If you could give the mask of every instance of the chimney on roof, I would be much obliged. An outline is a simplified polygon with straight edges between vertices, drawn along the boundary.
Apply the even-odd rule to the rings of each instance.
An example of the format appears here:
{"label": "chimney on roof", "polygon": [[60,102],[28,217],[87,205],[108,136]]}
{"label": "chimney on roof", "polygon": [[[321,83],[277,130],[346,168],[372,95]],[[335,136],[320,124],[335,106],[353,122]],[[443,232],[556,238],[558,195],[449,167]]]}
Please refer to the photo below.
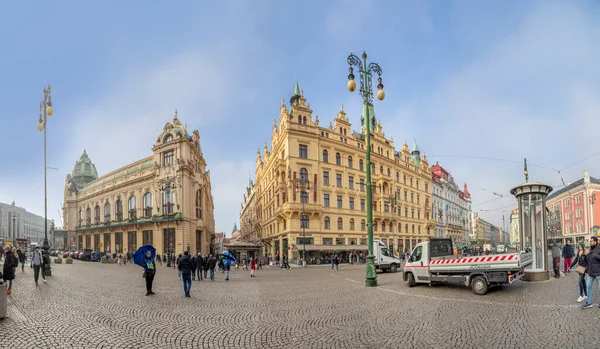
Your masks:
{"label": "chimney on roof", "polygon": [[589,172],[588,170],[584,170],[584,183],[590,183],[590,179]]}

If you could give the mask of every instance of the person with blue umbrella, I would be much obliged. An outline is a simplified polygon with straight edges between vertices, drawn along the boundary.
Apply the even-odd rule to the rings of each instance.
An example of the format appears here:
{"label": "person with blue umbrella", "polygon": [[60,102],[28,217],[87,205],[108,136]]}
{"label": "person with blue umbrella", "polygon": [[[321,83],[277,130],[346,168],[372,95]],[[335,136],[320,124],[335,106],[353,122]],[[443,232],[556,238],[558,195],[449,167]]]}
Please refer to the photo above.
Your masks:
{"label": "person with blue umbrella", "polygon": [[231,263],[236,261],[236,258],[229,252],[227,251],[223,253],[221,257],[224,265],[226,276],[225,280],[227,281],[229,280],[229,276],[231,265]]}
{"label": "person with blue umbrella", "polygon": [[155,263],[154,264],[156,249],[150,245],[140,247],[135,253],[134,256],[134,260],[135,264],[142,266],[144,270],[143,276],[146,280],[146,285],[147,291],[146,296],[152,295],[156,294],[152,290],[153,281],[156,272]]}

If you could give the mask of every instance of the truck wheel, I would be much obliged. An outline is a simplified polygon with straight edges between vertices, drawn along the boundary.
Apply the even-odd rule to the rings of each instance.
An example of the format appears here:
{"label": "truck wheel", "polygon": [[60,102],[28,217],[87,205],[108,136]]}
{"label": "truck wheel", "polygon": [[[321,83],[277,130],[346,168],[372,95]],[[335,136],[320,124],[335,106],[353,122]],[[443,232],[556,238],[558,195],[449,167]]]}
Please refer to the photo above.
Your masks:
{"label": "truck wheel", "polygon": [[415,285],[414,275],[411,273],[409,273],[408,276],[408,286],[410,287],[414,287]]}
{"label": "truck wheel", "polygon": [[480,276],[474,278],[474,279],[471,283],[472,290],[475,294],[480,295],[484,295],[487,293],[488,287],[487,283],[484,277]]}
{"label": "truck wheel", "polygon": [[397,266],[396,264],[392,264],[390,267],[390,269],[389,269],[391,273],[396,273],[397,271]]}

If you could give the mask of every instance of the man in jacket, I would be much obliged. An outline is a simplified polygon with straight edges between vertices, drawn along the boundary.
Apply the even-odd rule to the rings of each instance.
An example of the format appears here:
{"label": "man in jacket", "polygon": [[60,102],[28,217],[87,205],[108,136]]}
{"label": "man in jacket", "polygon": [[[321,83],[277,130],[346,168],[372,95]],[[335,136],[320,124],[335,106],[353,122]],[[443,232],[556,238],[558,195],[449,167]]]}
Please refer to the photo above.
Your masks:
{"label": "man in jacket", "polygon": [[198,280],[201,281],[203,280],[203,271],[204,261],[203,257],[201,253],[198,253],[196,260],[197,264],[196,265]]}
{"label": "man in jacket", "polygon": [[553,264],[554,277],[556,278],[560,278],[560,260],[561,256],[559,246],[555,243],[553,243],[551,249]]}
{"label": "man in jacket", "polygon": [[569,266],[572,264],[573,257],[575,256],[575,253],[573,245],[571,245],[571,241],[567,239],[565,247],[564,245],[562,251],[562,256],[564,259],[564,265],[563,270],[564,268],[564,273],[566,273],[570,272]]}
{"label": "man in jacket", "polygon": [[181,273],[181,277],[183,281],[184,291],[185,297],[190,297],[190,291],[192,282],[191,281],[191,275],[194,268],[193,264],[191,260],[187,251],[185,251],[183,256],[180,257],[177,264],[179,272]]}
{"label": "man in jacket", "polygon": [[[40,271],[40,270],[44,264],[44,260],[42,254],[39,250],[39,246],[36,246],[34,251],[32,255],[31,268],[35,269],[34,270],[34,277],[35,285],[38,286],[38,282]],[[45,284],[46,280],[44,275],[42,272],[42,279]]]}
{"label": "man in jacket", "polygon": [[598,245],[598,237],[592,236],[590,240],[590,251],[587,257],[587,262],[588,264],[587,269],[588,277],[586,281],[587,291],[587,298],[586,303],[581,307],[584,309],[593,307],[592,298],[592,294],[593,284],[595,280],[600,288],[600,248]]}

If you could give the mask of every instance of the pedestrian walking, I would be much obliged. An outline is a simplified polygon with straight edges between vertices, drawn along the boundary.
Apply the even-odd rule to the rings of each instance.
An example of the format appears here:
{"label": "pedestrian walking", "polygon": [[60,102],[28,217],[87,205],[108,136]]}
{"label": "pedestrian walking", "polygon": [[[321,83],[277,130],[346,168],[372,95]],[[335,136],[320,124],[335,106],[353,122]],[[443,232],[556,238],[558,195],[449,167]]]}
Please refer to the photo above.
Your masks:
{"label": "pedestrian walking", "polygon": [[600,289],[600,248],[598,244],[598,237],[592,236],[590,240],[590,250],[586,258],[587,264],[587,272],[588,276],[586,280],[586,288],[587,300],[582,309],[590,308],[593,306],[592,299],[592,294],[593,284],[595,280],[598,284]]}
{"label": "pedestrian walking", "polygon": [[560,264],[561,252],[557,244],[553,242],[551,250],[553,263],[554,278],[560,278]]}
{"label": "pedestrian walking", "polygon": [[178,260],[177,268],[178,268],[180,274],[183,281],[184,295],[189,298],[190,296],[190,292],[192,283],[191,276],[193,270],[195,269],[187,251],[184,251],[184,254]]}
{"label": "pedestrian walking", "polygon": [[571,245],[571,241],[567,239],[565,247],[564,245],[562,251],[562,256],[564,260],[564,273],[566,273],[570,272],[570,270],[569,266],[572,264],[573,258],[575,255],[574,247]]}
{"label": "pedestrian walking", "polygon": [[147,251],[145,257],[142,262],[142,267],[144,268],[144,272],[143,276],[146,280],[146,285],[147,291],[146,296],[152,295],[156,294],[152,290],[153,281],[155,276],[156,270],[154,262],[152,258],[151,251]]}
{"label": "pedestrian walking", "polygon": [[587,291],[586,286],[585,277],[587,266],[587,255],[584,244],[580,243],[578,246],[578,251],[576,257],[570,265],[569,269],[573,268],[577,263],[578,265],[576,270],[579,275],[578,281],[579,291],[579,297],[576,302],[582,302],[587,299]]}
{"label": "pedestrian walking", "polygon": [[[179,266],[179,261],[182,257],[182,253],[181,255],[180,253],[176,260],[174,266],[173,264],[173,268],[175,268],[175,265]],[[180,270],[178,268],[178,279],[181,280],[182,280],[182,274]]]}
{"label": "pedestrian walking", "polygon": [[[205,255],[203,258],[203,272],[205,280],[207,278],[207,274],[209,270],[211,267],[209,261],[209,259],[213,257],[211,253],[211,255]],[[214,269],[216,265],[216,258],[214,264],[212,267],[212,272],[214,275]],[[214,276],[210,279],[214,281]]]}
{"label": "pedestrian walking", "polygon": [[200,252],[199,254],[198,252],[197,259],[197,263],[196,267],[197,279],[200,281],[204,280],[203,279],[203,271],[205,260]]}
{"label": "pedestrian walking", "polygon": [[[34,251],[32,255],[31,265],[31,269],[32,267],[34,271],[34,277],[35,285],[38,286],[39,275],[40,271],[41,268],[44,263],[43,257],[39,250],[39,247],[36,246]],[[42,279],[45,284],[47,282],[46,281],[45,277],[42,272]]]}
{"label": "pedestrian walking", "polygon": [[23,251],[22,249],[18,249],[17,254],[18,252],[18,258],[21,265],[22,272],[24,272],[24,266],[27,260],[27,256],[26,255]]}
{"label": "pedestrian walking", "polygon": [[228,281],[229,279],[230,270],[231,266],[231,259],[229,258],[222,258],[223,265],[225,272],[226,276],[225,280]]}
{"label": "pedestrian walking", "polygon": [[15,271],[18,265],[18,259],[8,246],[5,249],[5,254],[3,270],[3,280],[8,282],[8,288],[7,293],[9,296],[12,292],[12,282],[15,277]]}
{"label": "pedestrian walking", "polygon": [[251,277],[255,277],[255,273],[257,261],[257,258],[255,257],[253,257],[250,262],[250,275]]}
{"label": "pedestrian walking", "polygon": [[334,260],[335,267],[335,271],[338,272],[339,270],[340,257],[339,255],[335,255]]}
{"label": "pedestrian walking", "polygon": [[216,257],[211,254],[210,254],[205,265],[204,274],[206,279],[206,271],[209,270],[210,270],[210,280],[214,282],[215,269],[217,264],[217,260]]}

